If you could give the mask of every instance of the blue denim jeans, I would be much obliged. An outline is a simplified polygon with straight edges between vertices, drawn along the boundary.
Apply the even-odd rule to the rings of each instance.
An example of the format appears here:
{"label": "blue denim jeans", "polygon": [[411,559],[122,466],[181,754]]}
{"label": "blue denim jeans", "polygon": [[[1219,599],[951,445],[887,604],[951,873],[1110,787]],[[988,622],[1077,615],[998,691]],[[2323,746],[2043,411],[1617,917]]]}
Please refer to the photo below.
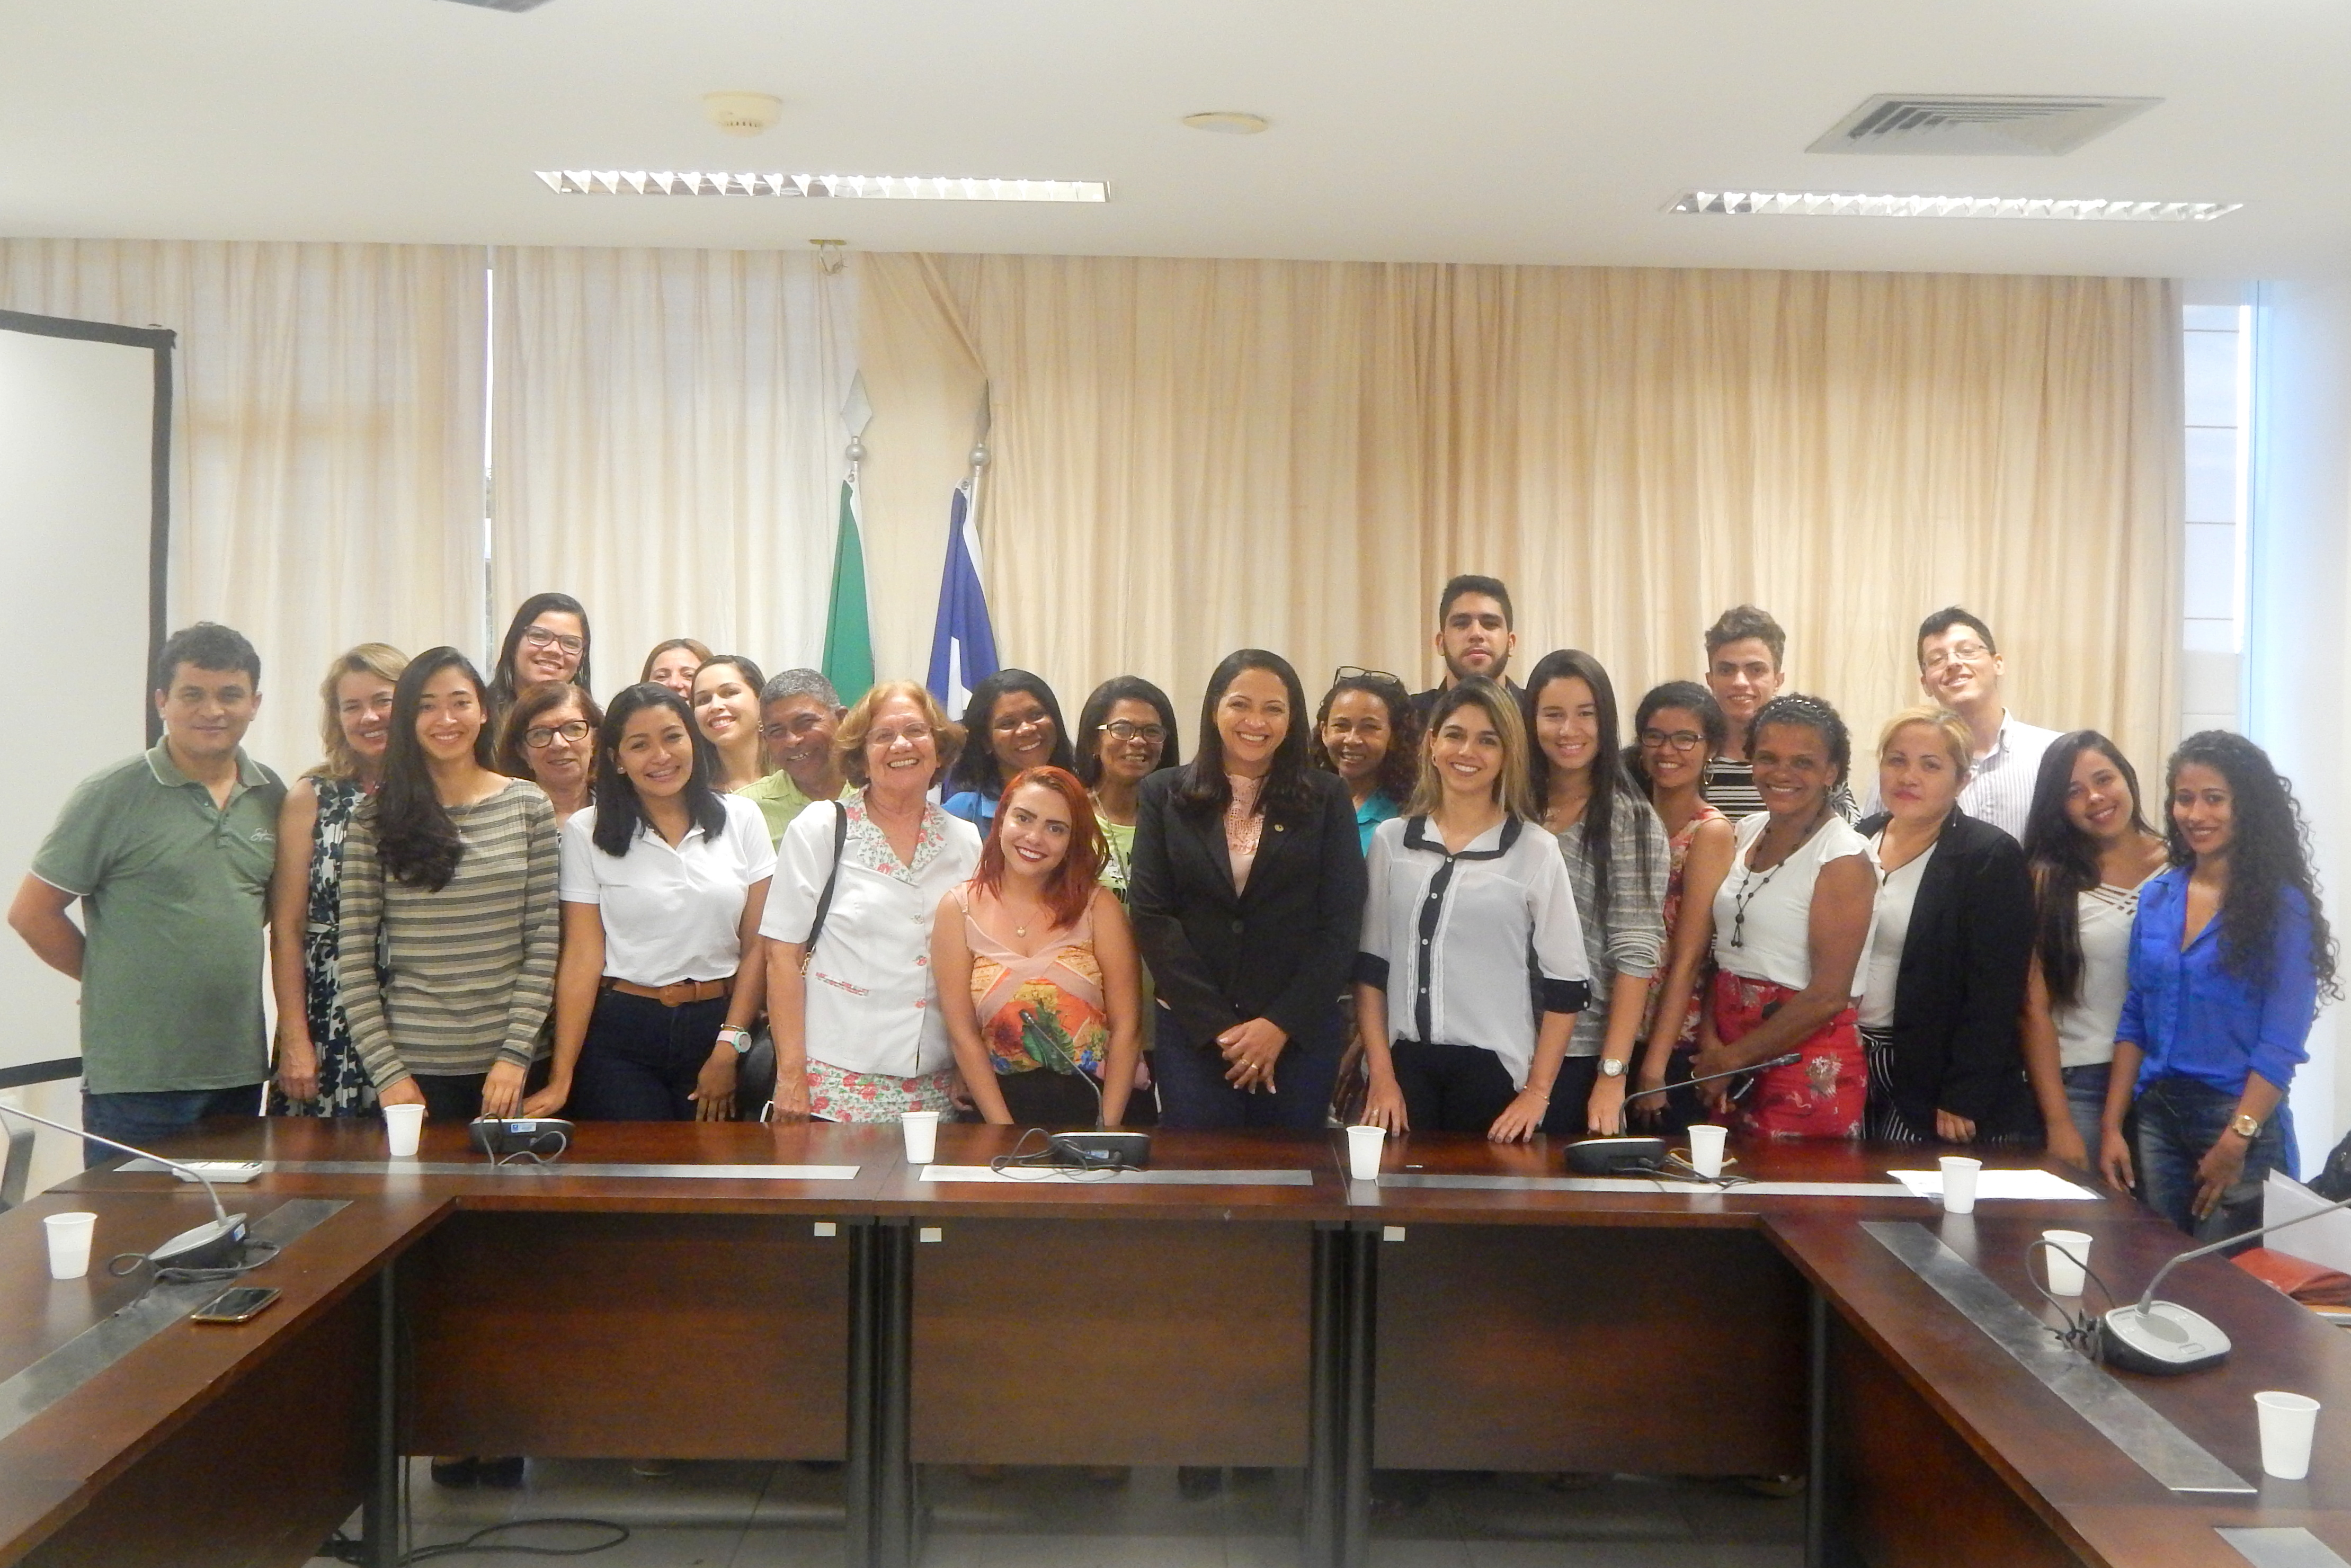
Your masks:
{"label": "blue denim jeans", "polygon": [[[183,1134],[206,1117],[260,1114],[262,1084],[257,1083],[226,1089],[95,1093],[84,1090],[80,1120],[88,1132],[141,1147]],[[119,1156],[119,1151],[85,1139],[85,1169]]]}
{"label": "blue denim jeans", "polygon": [[2061,1069],[2060,1078],[2064,1092],[2069,1120],[2082,1139],[2091,1169],[2095,1170],[2100,1155],[2103,1113],[2111,1074],[2111,1062],[2099,1062]]}
{"label": "blue denim jeans", "polygon": [[2179,1076],[2166,1076],[2142,1087],[2136,1100],[2137,1126],[2136,1158],[2143,1198],[2149,1207],[2201,1242],[2214,1241],[2260,1225],[2264,1178],[2271,1169],[2295,1170],[2294,1138],[2289,1109],[2282,1103],[2249,1147],[2241,1176],[2205,1218],[2195,1220],[2190,1212],[2198,1187],[2196,1167],[2233,1120],[2240,1096]]}
{"label": "blue denim jeans", "polygon": [[1226,1081],[1227,1063],[1212,1042],[1196,1043],[1188,1039],[1168,1009],[1157,1009],[1155,1069],[1160,1098],[1160,1124],[1172,1128],[1221,1130],[1252,1127],[1321,1128],[1326,1125],[1342,1050],[1334,1029],[1322,1038],[1294,1037],[1274,1063],[1274,1093],[1241,1091]]}

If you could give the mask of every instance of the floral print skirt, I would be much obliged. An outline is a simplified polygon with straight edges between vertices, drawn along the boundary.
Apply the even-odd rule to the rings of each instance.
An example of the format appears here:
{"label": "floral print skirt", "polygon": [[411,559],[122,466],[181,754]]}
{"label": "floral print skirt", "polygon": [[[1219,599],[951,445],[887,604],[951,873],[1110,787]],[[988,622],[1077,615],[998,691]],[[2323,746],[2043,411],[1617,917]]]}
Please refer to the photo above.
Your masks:
{"label": "floral print skirt", "polygon": [[[1856,1011],[1849,1006],[1793,1048],[1802,1054],[1798,1062],[1757,1072],[1741,1098],[1735,1102],[1729,1124],[1742,1136],[1773,1138],[1857,1139],[1862,1136],[1867,1094],[1867,1071],[1856,1028]],[[1711,1000],[1717,1036],[1726,1043],[1736,1042],[1798,993],[1773,982],[1746,978],[1724,970],[1716,975]]]}
{"label": "floral print skirt", "polygon": [[956,1111],[951,1093],[956,1077],[953,1067],[930,1074],[910,1077],[855,1072],[810,1057],[807,1068],[810,1115],[815,1119],[845,1123],[892,1123],[907,1111],[934,1111],[950,1118]]}

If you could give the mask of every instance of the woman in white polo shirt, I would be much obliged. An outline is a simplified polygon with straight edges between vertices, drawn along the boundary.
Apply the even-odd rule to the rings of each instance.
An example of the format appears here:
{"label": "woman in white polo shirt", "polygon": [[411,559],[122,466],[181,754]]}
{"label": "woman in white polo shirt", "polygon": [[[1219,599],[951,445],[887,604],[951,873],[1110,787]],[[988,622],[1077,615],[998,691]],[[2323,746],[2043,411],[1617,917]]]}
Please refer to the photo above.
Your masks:
{"label": "woman in white polo shirt", "polygon": [[734,1113],[737,1057],[747,1046],[765,991],[758,930],[776,860],[758,808],[712,788],[709,753],[685,701],[665,685],[641,683],[618,695],[599,727],[593,803],[563,825],[559,873],[564,935],[557,982],[554,1063],[549,1087],[524,1109],[545,1115],[561,1107],[578,1120],[726,1120]]}
{"label": "woman in white polo shirt", "polygon": [[899,680],[877,685],[852,706],[838,727],[833,744],[850,786],[837,802],[819,802],[802,810],[782,835],[774,894],[766,911],[770,1017],[777,1057],[776,1116],[848,1122],[893,1122],[905,1110],[952,1112],[956,1069],[929,958],[929,941],[938,901],[971,875],[980,857],[979,831],[926,799],[956,755],[964,736],[920,684]]}

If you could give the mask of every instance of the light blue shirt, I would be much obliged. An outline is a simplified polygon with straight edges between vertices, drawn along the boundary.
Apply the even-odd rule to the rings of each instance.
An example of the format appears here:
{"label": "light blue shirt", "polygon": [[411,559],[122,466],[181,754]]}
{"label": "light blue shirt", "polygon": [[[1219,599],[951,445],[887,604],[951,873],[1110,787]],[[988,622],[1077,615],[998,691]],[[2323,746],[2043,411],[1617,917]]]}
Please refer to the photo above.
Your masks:
{"label": "light blue shirt", "polygon": [[1359,845],[1363,852],[1368,857],[1375,830],[1380,823],[1398,817],[1401,813],[1401,805],[1384,791],[1375,789],[1364,801],[1356,806],[1354,815],[1359,832]]}

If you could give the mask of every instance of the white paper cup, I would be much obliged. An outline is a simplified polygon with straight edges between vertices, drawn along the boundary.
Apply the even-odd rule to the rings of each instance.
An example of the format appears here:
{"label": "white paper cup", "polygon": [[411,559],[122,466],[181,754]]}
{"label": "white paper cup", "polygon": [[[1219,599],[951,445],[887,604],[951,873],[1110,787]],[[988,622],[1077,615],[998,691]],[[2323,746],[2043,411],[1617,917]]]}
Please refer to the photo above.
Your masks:
{"label": "white paper cup", "polygon": [[2280,1479],[2300,1480],[2308,1475],[2316,1417],[2321,1406],[2317,1400],[2294,1393],[2273,1391],[2255,1393],[2263,1471]]}
{"label": "white paper cup", "polygon": [[1964,1215],[1971,1213],[1975,1205],[1978,1176],[1981,1168],[1981,1162],[1972,1157],[1959,1156],[1942,1156],[1939,1162],[1942,1179],[1942,1198],[1944,1210],[1949,1214]]}
{"label": "white paper cup", "polygon": [[2052,1228],[2042,1233],[2042,1240],[2049,1245],[2038,1249],[2046,1270],[2048,1290],[2053,1296],[2079,1297],[2085,1291],[2092,1239],[2087,1233]]}
{"label": "white paper cup", "polygon": [[910,1164],[928,1166],[935,1158],[936,1134],[940,1113],[935,1112],[910,1111],[902,1113],[901,1120],[906,1158]]}
{"label": "white paper cup", "polygon": [[1351,1125],[1346,1130],[1350,1174],[1353,1179],[1360,1181],[1375,1181],[1379,1176],[1386,1130],[1377,1125]]}
{"label": "white paper cup", "polygon": [[54,1214],[45,1217],[51,1277],[61,1281],[84,1278],[88,1273],[97,1216],[93,1212],[78,1211]]}
{"label": "white paper cup", "polygon": [[1719,1124],[1696,1124],[1687,1130],[1691,1166],[1703,1176],[1719,1177],[1722,1170],[1728,1129]]}
{"label": "white paper cup", "polygon": [[410,1103],[382,1106],[387,1131],[390,1156],[395,1158],[408,1158],[417,1155],[426,1108],[420,1104]]}

